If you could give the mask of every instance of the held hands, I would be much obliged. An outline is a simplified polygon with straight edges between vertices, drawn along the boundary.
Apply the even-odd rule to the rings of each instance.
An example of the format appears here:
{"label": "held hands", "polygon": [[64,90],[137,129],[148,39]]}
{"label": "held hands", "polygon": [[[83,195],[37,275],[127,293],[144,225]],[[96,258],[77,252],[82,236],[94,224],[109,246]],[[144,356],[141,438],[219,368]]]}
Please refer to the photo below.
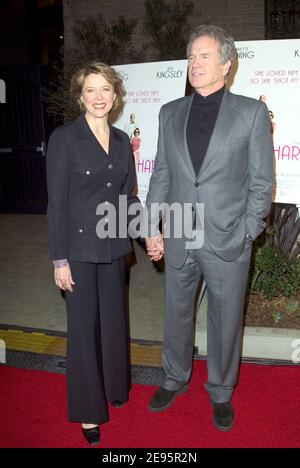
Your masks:
{"label": "held hands", "polygon": [[75,284],[72,278],[71,271],[69,265],[58,268],[54,268],[54,276],[55,282],[58,287],[64,291],[69,290],[67,291],[73,292],[73,290],[72,286],[75,285]]}
{"label": "held hands", "polygon": [[145,239],[147,250],[147,252],[149,256],[152,261],[158,261],[163,257],[164,253],[164,242],[162,237],[160,233],[159,235],[154,237],[148,238]]}

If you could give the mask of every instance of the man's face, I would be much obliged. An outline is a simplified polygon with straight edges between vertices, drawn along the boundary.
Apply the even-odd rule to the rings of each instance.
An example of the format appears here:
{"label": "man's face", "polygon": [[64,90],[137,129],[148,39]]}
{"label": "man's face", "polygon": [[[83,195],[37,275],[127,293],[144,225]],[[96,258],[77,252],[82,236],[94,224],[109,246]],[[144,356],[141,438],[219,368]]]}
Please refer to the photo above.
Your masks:
{"label": "man's face", "polygon": [[224,84],[226,75],[232,62],[228,61],[224,64],[221,64],[219,54],[219,43],[214,38],[207,36],[201,36],[194,40],[188,59],[188,75],[191,86],[202,95],[206,96],[220,89]]}

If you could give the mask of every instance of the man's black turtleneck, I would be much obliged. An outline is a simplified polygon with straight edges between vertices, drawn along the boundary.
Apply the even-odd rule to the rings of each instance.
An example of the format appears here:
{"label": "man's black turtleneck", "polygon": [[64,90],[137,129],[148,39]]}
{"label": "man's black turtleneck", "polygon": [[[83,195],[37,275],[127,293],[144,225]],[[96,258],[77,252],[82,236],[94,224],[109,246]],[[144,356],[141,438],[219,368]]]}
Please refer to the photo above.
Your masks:
{"label": "man's black turtleneck", "polygon": [[192,103],[188,120],[186,134],[188,147],[190,155],[194,168],[196,176],[198,175],[209,144],[210,139],[214,128],[221,102],[224,94],[225,87],[224,85],[221,89],[207,96],[203,96],[194,90],[193,102]]}

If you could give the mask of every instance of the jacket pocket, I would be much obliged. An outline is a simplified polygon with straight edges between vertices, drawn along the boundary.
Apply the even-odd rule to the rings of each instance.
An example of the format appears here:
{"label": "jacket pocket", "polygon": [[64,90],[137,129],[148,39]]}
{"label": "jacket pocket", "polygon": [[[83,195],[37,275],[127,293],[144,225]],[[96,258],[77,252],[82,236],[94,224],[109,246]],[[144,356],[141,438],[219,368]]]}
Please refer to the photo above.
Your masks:
{"label": "jacket pocket", "polygon": [[97,174],[105,168],[105,167],[101,162],[93,161],[92,162],[76,163],[72,165],[71,169],[72,173],[79,175],[86,176]]}
{"label": "jacket pocket", "polygon": [[69,246],[69,252],[70,258],[74,257],[79,258],[85,258],[88,260],[94,260],[97,249],[97,244],[96,223],[92,223],[70,222],[68,230]]}

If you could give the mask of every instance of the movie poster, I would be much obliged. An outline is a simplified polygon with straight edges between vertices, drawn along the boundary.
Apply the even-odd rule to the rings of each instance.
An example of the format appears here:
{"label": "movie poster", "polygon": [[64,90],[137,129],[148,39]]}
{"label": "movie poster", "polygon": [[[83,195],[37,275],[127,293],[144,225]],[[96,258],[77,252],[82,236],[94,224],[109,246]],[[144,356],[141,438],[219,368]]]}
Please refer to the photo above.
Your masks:
{"label": "movie poster", "polygon": [[[227,85],[232,92],[259,99],[266,103],[269,110],[270,126],[274,147],[274,180],[273,201],[300,205],[300,43],[299,39],[284,40],[252,41],[237,41],[238,60],[230,74]],[[156,152],[158,128],[158,115],[161,105],[184,95],[186,87],[187,60],[115,66],[122,76],[127,93],[125,109],[122,116],[115,125],[127,132],[131,141],[136,164],[140,198],[144,202],[148,191],[149,181],[154,168],[154,160]]]}
{"label": "movie poster", "polygon": [[274,182],[273,201],[300,205],[300,39],[290,40],[246,41],[236,42],[238,53],[238,67],[230,90],[235,93],[259,99],[266,103],[269,110],[270,120],[270,131],[272,135],[274,147]]}
{"label": "movie poster", "polygon": [[154,161],[157,147],[158,127],[158,115],[162,105],[178,98],[184,96],[186,83],[186,60],[178,61],[155,62],[140,64],[123,65],[114,67],[120,74],[123,79],[124,85],[127,93],[125,99],[126,104],[122,115],[115,125],[127,133],[130,139],[134,156],[138,181],[138,195],[143,204],[145,201],[148,190],[150,178],[154,169]]}

